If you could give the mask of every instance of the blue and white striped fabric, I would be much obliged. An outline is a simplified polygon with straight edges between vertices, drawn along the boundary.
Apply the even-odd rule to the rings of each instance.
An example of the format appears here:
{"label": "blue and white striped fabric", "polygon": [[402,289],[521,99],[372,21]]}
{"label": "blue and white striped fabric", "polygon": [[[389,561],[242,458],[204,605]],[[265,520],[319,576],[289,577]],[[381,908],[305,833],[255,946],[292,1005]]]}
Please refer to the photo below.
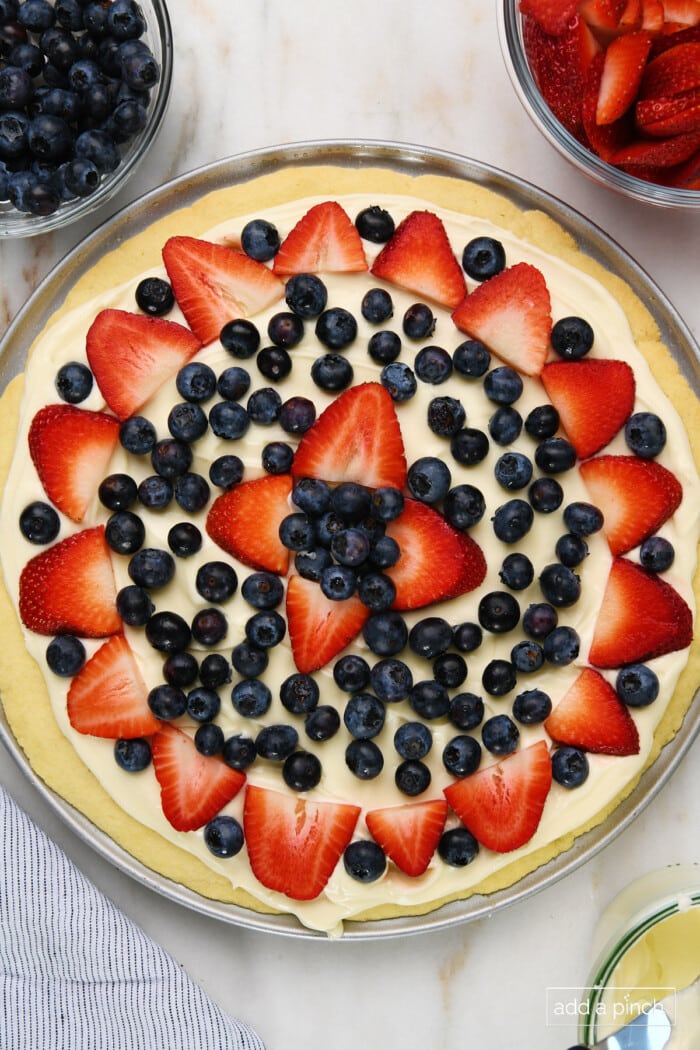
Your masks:
{"label": "blue and white striped fabric", "polygon": [[55,844],[42,832],[0,787],[0,837],[3,843],[0,876],[0,1047],[4,1050],[265,1050],[253,1029],[225,1015],[182,970],[174,960],[98,891]]}

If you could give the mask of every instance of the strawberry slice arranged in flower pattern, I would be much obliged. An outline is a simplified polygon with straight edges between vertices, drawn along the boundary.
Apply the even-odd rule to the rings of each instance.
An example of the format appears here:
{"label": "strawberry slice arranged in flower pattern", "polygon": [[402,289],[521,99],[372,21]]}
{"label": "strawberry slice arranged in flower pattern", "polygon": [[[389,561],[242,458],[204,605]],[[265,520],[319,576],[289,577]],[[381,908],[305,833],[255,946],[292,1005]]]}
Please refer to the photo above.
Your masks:
{"label": "strawberry slice arranged in flower pattern", "polygon": [[552,325],[550,295],[541,271],[531,264],[522,262],[513,265],[481,284],[458,305],[452,316],[457,327],[471,337],[482,342],[502,360],[524,374],[531,376],[539,376],[550,349],[550,336]]}
{"label": "strawberry slice arranged in flower pattern", "polygon": [[122,622],[116,608],[116,589],[109,547],[105,541],[104,526],[96,526],[69,536],[31,558],[21,572],[19,584],[19,610],[22,623],[29,629],[41,635],[72,633],[89,638],[107,637],[122,630]]}
{"label": "strawberry slice arranged in flower pattern", "polygon": [[151,746],[155,774],[160,787],[163,812],[172,827],[179,831],[193,831],[202,827],[236,796],[247,779],[244,774],[230,767],[218,756],[203,755],[197,750],[191,737],[173,725],[165,723],[153,737]]}
{"label": "strawberry slice arranged in flower pattern", "polygon": [[88,411],[70,405],[47,405],[37,412],[30,425],[28,440],[30,454],[45,491],[50,500],[74,522],[81,522],[107,469],[111,457],[119,439],[119,424],[117,419],[106,413]]}
{"label": "strawberry slice arranged in flower pattern", "polygon": [[620,700],[611,684],[597,671],[592,668],[584,668],[545,721],[545,729],[554,741],[596,753],[621,756],[638,754],[639,750],[639,734],[635,723],[625,704]]}
{"label": "strawberry slice arranged in flower pattern", "polygon": [[153,317],[116,309],[106,309],[99,312],[87,333],[86,346],[88,362],[107,405],[119,419],[123,420],[136,413],[154,396],[166,380],[170,378],[200,350],[200,340],[181,324],[159,317]]}
{"label": "strawberry slice arranged in flower pattern", "polygon": [[446,787],[444,794],[450,806],[481,845],[500,853],[510,852],[526,844],[536,832],[552,782],[552,769],[548,747],[544,741],[538,741]]}
{"label": "strawberry slice arranged in flower pattern", "polygon": [[595,627],[588,659],[592,665],[601,669],[618,667],[626,663],[643,662],[684,648],[691,644],[693,633],[693,616],[688,604],[669,583],[626,558],[616,558],[613,562]]}
{"label": "strawberry slice arranged in flower pattern", "polygon": [[448,808],[445,799],[435,799],[371,810],[367,812],[365,819],[371,835],[400,870],[412,877],[419,877],[428,867],[444,829]]}
{"label": "strawberry slice arranged in flower pattern", "polygon": [[312,900],[322,891],[352,837],[360,812],[360,807],[343,803],[317,802],[249,784],[246,789],[244,804],[244,830],[251,866],[261,885],[297,900]]}
{"label": "strawberry slice arranged in flower pattern", "polygon": [[580,465],[580,472],[595,504],[603,514],[603,529],[612,553],[618,555],[628,552],[657,531],[679,506],[682,498],[682,487],[673,473],[657,462],[624,455],[604,455],[588,460]]}
{"label": "strawberry slice arranged in flower pattern", "polygon": [[451,247],[442,221],[434,213],[427,211],[413,211],[399,224],[390,240],[386,243],[372,265],[371,272],[377,277],[450,308],[456,307],[466,293],[466,285],[464,275]]}
{"label": "strawberry slice arranged in flower pattern", "polygon": [[549,399],[558,411],[563,429],[580,459],[586,459],[605,447],[620,430],[630,415],[634,406],[635,384],[633,371],[626,362],[612,359],[587,359],[576,361],[552,362],[545,365],[541,378]]}
{"label": "strawberry slice arranged in flower pattern", "polygon": [[279,527],[282,520],[290,511],[289,499],[292,489],[292,478],[287,474],[267,476],[244,483],[216,497],[207,515],[206,530],[212,540],[246,565],[255,569],[266,570],[282,575],[286,574],[289,564],[289,552],[279,539]]}
{"label": "strawberry slice arranged in flower pattern", "polygon": [[114,635],[95,652],[71,682],[67,698],[67,712],[71,724],[79,733],[114,739],[148,736],[158,731],[162,723],[153,714],[148,704],[148,691],[131,648],[123,635]]}
{"label": "strawberry slice arranged in flower pattern", "polygon": [[284,285],[264,264],[251,258],[244,253],[221,244],[186,236],[173,236],[163,246],[163,259],[177,302],[189,325],[201,343],[206,344],[218,338],[223,326],[231,320],[250,317],[283,297]]}
{"label": "strawberry slice arranged in flower pattern", "polygon": [[286,615],[292,651],[297,669],[303,673],[310,673],[325,666],[349,644],[361,630],[369,616],[369,609],[355,595],[342,601],[333,601],[325,596],[317,583],[294,574],[288,581],[286,597]]}
{"label": "strawberry slice arranged in flower pattern", "polygon": [[273,272],[279,275],[291,275],[301,273],[361,272],[367,269],[367,262],[359,233],[344,209],[336,201],[326,201],[313,206],[298,222],[284,239],[274,259]]}

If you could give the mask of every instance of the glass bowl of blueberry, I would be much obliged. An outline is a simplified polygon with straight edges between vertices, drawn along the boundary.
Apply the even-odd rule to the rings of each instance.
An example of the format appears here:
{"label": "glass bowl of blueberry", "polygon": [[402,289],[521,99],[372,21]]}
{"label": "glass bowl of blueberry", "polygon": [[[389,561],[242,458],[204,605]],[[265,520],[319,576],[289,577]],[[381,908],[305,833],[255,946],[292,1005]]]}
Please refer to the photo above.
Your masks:
{"label": "glass bowl of blueberry", "polygon": [[0,237],[27,237],[59,228],[94,211],[120,190],[154,141],[167,108],[172,72],[172,41],[169,15],[162,0],[0,0]]}
{"label": "glass bowl of blueberry", "polygon": [[700,84],[700,3],[687,4],[683,11],[656,3],[629,4],[624,0],[500,0],[497,9],[502,53],[510,79],[526,112],[549,143],[587,177],[635,201],[670,208],[700,208],[700,108],[696,102]]}

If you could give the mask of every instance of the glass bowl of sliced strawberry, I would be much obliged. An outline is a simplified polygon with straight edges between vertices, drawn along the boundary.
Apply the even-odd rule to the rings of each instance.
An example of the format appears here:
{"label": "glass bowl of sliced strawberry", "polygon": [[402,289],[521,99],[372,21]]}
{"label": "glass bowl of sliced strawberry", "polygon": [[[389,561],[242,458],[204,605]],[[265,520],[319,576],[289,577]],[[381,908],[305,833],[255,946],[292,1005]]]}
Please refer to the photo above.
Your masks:
{"label": "glass bowl of sliced strawberry", "polygon": [[700,208],[700,0],[505,0],[499,8],[499,29],[506,66],[523,106],[551,144],[585,174],[607,187],[639,201],[667,207]]}

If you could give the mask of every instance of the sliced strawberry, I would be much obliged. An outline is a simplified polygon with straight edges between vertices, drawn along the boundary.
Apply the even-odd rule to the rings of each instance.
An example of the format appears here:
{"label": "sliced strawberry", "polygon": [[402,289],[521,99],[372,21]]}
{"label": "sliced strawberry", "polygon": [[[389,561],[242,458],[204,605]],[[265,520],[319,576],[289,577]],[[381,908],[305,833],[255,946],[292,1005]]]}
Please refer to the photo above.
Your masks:
{"label": "sliced strawberry", "polygon": [[152,714],[148,704],[148,691],[130,646],[123,635],[114,635],[95,652],[72,681],[67,696],[67,711],[69,720],[74,729],[80,733],[112,739],[148,736],[158,731],[162,723]]}
{"label": "sliced strawberry", "polygon": [[673,473],[659,463],[629,455],[602,455],[580,464],[580,471],[594,504],[601,510],[604,518],[603,530],[613,555],[629,552],[645,539],[655,533],[679,506],[682,498],[682,487]]}
{"label": "sliced strawberry", "polygon": [[602,159],[609,162],[614,153],[625,145],[633,135],[634,129],[631,109],[611,124],[599,125],[596,118],[604,65],[604,54],[601,52],[593,58],[586,75],[581,110],[583,127],[589,147]]}
{"label": "sliced strawberry", "polygon": [[635,121],[644,135],[661,138],[700,130],[700,88],[666,99],[640,100],[635,107]]}
{"label": "sliced strawberry", "polygon": [[679,188],[690,189],[696,189],[700,188],[700,149],[698,149],[690,158],[671,173],[669,177],[669,184]]}
{"label": "sliced strawberry", "polygon": [[531,264],[522,262],[507,268],[481,284],[464,298],[452,315],[454,322],[458,328],[473,338],[481,341],[502,360],[526,375],[535,376],[541,372],[550,348],[549,339],[552,325],[550,296],[542,272]]}
{"label": "sliced strawberry", "polygon": [[653,58],[666,51],[686,43],[696,43],[700,42],[700,26],[692,26],[670,31],[670,24],[664,24],[664,33],[655,38],[651,54]]}
{"label": "sliced strawberry", "polygon": [[674,22],[683,26],[695,26],[700,24],[700,4],[699,0],[663,0],[663,4],[666,22]]}
{"label": "sliced strawberry", "polygon": [[578,0],[520,0],[520,10],[523,15],[529,15],[549,35],[557,36],[565,32],[571,20],[576,14],[578,6]]}
{"label": "sliced strawberry", "polygon": [[665,98],[691,90],[700,86],[700,42],[679,43],[655,56],[648,63],[641,82],[639,94],[639,99]]}
{"label": "sliced strawberry", "polygon": [[637,166],[646,167],[650,166],[666,169],[682,163],[690,158],[700,147],[700,131],[694,131],[689,133],[676,135],[670,138],[655,140],[639,140],[632,142],[615,152],[610,159],[610,163],[631,169]]}
{"label": "sliced strawberry", "polygon": [[656,37],[663,31],[664,17],[664,6],[662,0],[642,0],[642,21],[641,28],[650,33],[652,36]]}
{"label": "sliced strawberry", "polygon": [[348,389],[331,402],[301,439],[295,455],[292,469],[295,476],[321,478],[328,482],[354,481],[372,488],[387,486],[403,488],[406,478],[406,460],[400,427],[391,394],[378,383],[366,383]]}
{"label": "sliced strawberry", "polygon": [[293,657],[298,670],[303,673],[309,673],[326,665],[352,641],[362,628],[369,615],[369,609],[356,596],[340,601],[334,601],[326,597],[317,583],[294,574],[288,581],[286,600],[286,616]]}
{"label": "sliced strawberry", "polygon": [[285,475],[269,475],[241,484],[217,497],[209,509],[206,522],[206,530],[211,539],[224,550],[251,568],[286,574],[289,563],[289,553],[279,538],[279,527],[282,521],[292,510],[289,501],[292,489],[291,476]]}
{"label": "sliced strawberry", "polygon": [[262,263],[224,245],[188,236],[173,236],[164,245],[162,253],[164,262],[177,302],[191,329],[204,345],[218,338],[223,326],[231,320],[253,316],[282,297],[284,290],[282,282]]}
{"label": "sliced strawberry", "polygon": [[96,526],[67,537],[33,557],[24,567],[19,580],[19,610],[22,623],[29,629],[41,635],[71,633],[90,638],[106,637],[122,630],[122,622],[116,608],[116,589],[109,548],[105,540],[103,526]]}
{"label": "sliced strawberry", "polygon": [[398,543],[401,553],[395,565],[385,571],[397,589],[393,608],[405,610],[419,608],[435,602],[449,599],[473,590],[483,582],[486,572],[486,561],[482,550],[470,536],[453,529],[437,511],[425,504],[406,498],[402,514],[387,526],[386,533]]}
{"label": "sliced strawberry", "polygon": [[399,869],[409,876],[416,877],[422,874],[428,867],[443,831],[447,814],[447,802],[442,798],[371,810],[366,815],[367,826],[372,836]]}
{"label": "sliced strawberry", "polygon": [[448,786],[444,791],[447,800],[462,822],[482,845],[496,852],[505,853],[521,847],[531,839],[538,827],[552,780],[551,762],[547,745],[544,741],[539,741]]}
{"label": "sliced strawberry", "polygon": [[591,28],[602,40],[607,41],[617,34],[619,22],[625,11],[627,0],[582,0],[579,4],[579,13]]}
{"label": "sliced strawberry", "polygon": [[313,206],[297,223],[284,239],[274,260],[273,269],[276,274],[287,275],[300,273],[341,272],[358,272],[367,270],[367,263],[360,235],[344,209],[336,201],[326,201]]}
{"label": "sliced strawberry", "polygon": [[577,16],[572,19],[564,32],[556,36],[549,35],[532,18],[525,18],[523,25],[523,42],[531,72],[545,101],[556,118],[579,140],[583,140],[582,103],[586,74],[593,58],[601,50],[600,45],[584,20]]}
{"label": "sliced strawberry", "polygon": [[541,378],[550,401],[558,411],[562,425],[579,458],[584,459],[592,455],[609,443],[625,423],[634,406],[635,386],[634,373],[626,362],[613,359],[591,359],[575,361],[551,362],[544,367]]}
{"label": "sliced strawberry", "polygon": [[192,831],[202,827],[235,797],[245,782],[245,774],[228,766],[219,756],[205,756],[198,751],[191,737],[173,725],[164,724],[151,740],[152,756],[155,775],[160,787],[163,813],[171,825],[178,831]]}
{"label": "sliced strawberry", "polygon": [[244,831],[250,863],[256,878],[266,887],[296,900],[311,900],[318,896],[326,885],[345,849],[351,840],[360,812],[360,807],[343,803],[319,802],[248,784],[244,806]]}
{"label": "sliced strawberry", "polygon": [[635,101],[651,46],[651,36],[642,30],[623,34],[612,41],[606,50],[605,55],[596,110],[596,124],[601,125],[610,125],[621,117]]}
{"label": "sliced strawberry", "polygon": [[545,721],[544,726],[551,738],[558,743],[574,746],[595,753],[622,756],[639,754],[639,734],[635,723],[626,706],[618,697],[613,687],[598,671],[588,667],[583,669]]}
{"label": "sliced strawberry", "polygon": [[71,405],[53,404],[40,409],[33,418],[28,435],[29,451],[44,489],[50,500],[74,522],[82,521],[88,506],[94,497],[97,486],[104,476],[112,454],[119,440],[119,421],[109,414],[81,409]]}
{"label": "sliced strawberry", "polygon": [[686,648],[693,638],[693,623],[692,612],[682,597],[666,581],[624,558],[616,558],[613,562],[596,623],[589,655],[589,662],[598,668],[614,668],[627,663],[640,662]]}
{"label": "sliced strawberry", "polygon": [[642,28],[643,16],[643,5],[642,0],[627,0],[626,5],[620,17],[618,24],[618,32],[623,33],[633,32]]}
{"label": "sliced strawberry", "polygon": [[135,413],[200,349],[200,342],[186,327],[166,319],[114,309],[105,309],[98,314],[87,333],[86,345],[88,361],[107,405],[122,421]]}
{"label": "sliced strawberry", "polygon": [[377,277],[450,308],[456,307],[467,291],[463,272],[454,254],[441,219],[430,211],[414,211],[401,221],[391,238],[384,246],[371,267],[371,272]]}

